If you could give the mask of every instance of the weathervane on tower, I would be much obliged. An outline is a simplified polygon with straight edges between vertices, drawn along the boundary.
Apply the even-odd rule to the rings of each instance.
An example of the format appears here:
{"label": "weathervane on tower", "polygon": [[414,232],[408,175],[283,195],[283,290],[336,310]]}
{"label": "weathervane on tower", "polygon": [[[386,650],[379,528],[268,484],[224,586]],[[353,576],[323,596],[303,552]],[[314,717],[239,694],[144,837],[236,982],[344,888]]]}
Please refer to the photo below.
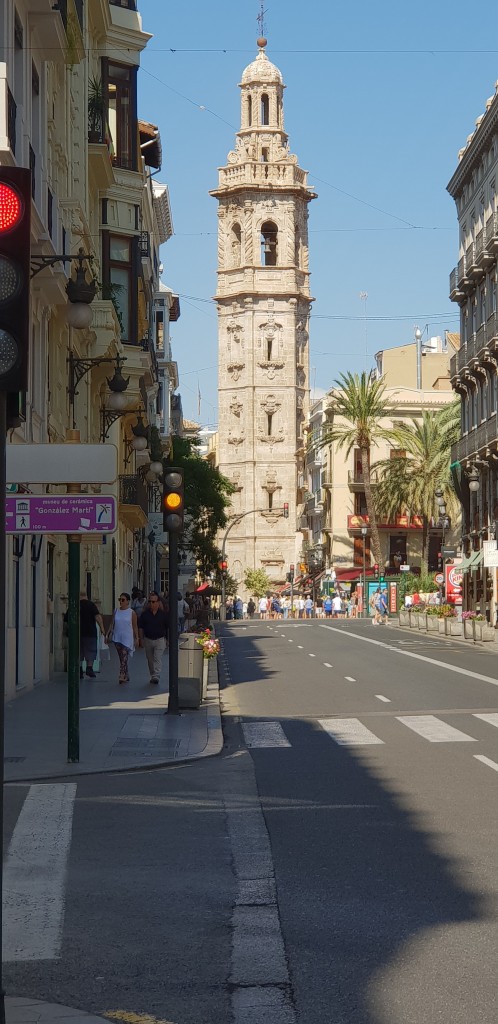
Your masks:
{"label": "weathervane on tower", "polygon": [[264,18],[267,11],[264,10],[264,4],[263,0],[261,0],[260,11],[257,17],[258,25],[259,23],[260,36],[257,41],[259,47],[265,47],[267,41],[265,37],[265,33]]}

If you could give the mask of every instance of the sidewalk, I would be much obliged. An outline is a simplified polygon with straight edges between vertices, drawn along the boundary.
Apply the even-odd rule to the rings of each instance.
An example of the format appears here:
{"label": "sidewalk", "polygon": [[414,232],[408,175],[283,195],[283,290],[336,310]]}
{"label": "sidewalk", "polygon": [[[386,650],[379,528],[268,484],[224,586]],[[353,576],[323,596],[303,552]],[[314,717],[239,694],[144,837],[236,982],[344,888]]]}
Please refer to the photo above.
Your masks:
{"label": "sidewalk", "polygon": [[144,650],[138,648],[130,662],[130,683],[118,685],[118,660],[115,651],[111,650],[111,661],[103,661],[97,679],[80,680],[80,760],[78,764],[67,764],[67,676],[61,674],[59,678],[18,696],[5,706],[5,782],[12,782],[106,772],[161,765],[218,754],[223,746],[216,658],[209,660],[208,694],[198,710],[184,710],[177,716],[164,715],[168,699],[167,689],[168,659],[165,653],[160,686],[150,686]]}

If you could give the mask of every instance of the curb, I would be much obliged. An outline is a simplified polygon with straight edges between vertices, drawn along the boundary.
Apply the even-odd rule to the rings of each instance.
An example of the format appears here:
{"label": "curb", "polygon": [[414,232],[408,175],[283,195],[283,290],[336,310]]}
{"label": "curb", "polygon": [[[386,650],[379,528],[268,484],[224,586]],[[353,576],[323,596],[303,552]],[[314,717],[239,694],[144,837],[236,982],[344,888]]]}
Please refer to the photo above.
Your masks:
{"label": "curb", "polygon": [[105,1019],[88,1013],[84,1011],[61,1005],[23,997],[5,997],[6,1024],[57,1024],[57,1020],[64,1024],[109,1024],[109,1018]]}
{"label": "curb", "polygon": [[215,677],[208,682],[206,702],[212,700],[212,706],[206,711],[207,733],[207,742],[202,751],[179,758],[168,758],[153,762],[147,761],[134,762],[120,767],[100,767],[93,769],[89,768],[70,772],[62,770],[55,772],[41,773],[24,778],[14,779],[5,782],[5,786],[29,785],[34,782],[65,778],[75,778],[106,774],[117,775],[126,773],[155,770],[174,765],[182,765],[205,758],[219,755],[223,749],[224,740],[221,722],[220,695],[218,676],[218,657],[211,659],[210,674]]}

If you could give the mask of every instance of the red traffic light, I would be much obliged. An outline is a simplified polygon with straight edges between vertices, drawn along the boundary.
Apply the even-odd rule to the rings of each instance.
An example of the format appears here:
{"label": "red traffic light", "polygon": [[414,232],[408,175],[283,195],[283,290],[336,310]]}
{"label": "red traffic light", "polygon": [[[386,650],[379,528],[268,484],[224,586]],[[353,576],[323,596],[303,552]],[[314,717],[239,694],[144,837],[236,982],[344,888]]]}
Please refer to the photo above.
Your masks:
{"label": "red traffic light", "polygon": [[20,222],[23,212],[23,201],[17,190],[10,185],[0,181],[0,233],[5,233],[13,229]]}
{"label": "red traffic light", "polygon": [[288,518],[289,516],[289,505],[288,503],[284,503],[283,506],[283,516],[284,518]]}
{"label": "red traffic light", "polygon": [[228,564],[226,560],[220,560],[218,563],[219,569],[222,571],[226,571],[228,566]]}

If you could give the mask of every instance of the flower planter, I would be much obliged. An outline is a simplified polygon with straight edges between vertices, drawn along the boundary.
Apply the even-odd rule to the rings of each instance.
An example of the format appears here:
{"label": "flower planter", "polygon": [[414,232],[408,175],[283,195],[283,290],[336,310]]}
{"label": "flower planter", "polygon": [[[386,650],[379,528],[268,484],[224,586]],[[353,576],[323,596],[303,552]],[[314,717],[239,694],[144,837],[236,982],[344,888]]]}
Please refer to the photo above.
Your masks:
{"label": "flower planter", "polygon": [[439,632],[439,623],[440,619],[435,615],[426,615],[426,621],[427,625],[426,626],[428,632]]}
{"label": "flower planter", "polygon": [[486,622],[475,622],[475,639],[485,642],[495,642],[495,630]]}
{"label": "flower planter", "polygon": [[457,636],[463,636],[463,622],[462,622],[455,618],[451,618],[447,617],[445,621],[446,627],[446,635]]}
{"label": "flower planter", "polygon": [[418,621],[417,625],[419,630],[426,631],[427,625],[427,617],[426,613],[419,613],[417,617]]}
{"label": "flower planter", "polygon": [[438,621],[438,632],[441,634],[446,634],[446,619],[442,617],[439,617],[437,621]]}
{"label": "flower planter", "polygon": [[207,695],[208,680],[209,666],[209,658],[203,658],[203,665],[202,688],[202,699],[205,699]]}
{"label": "flower planter", "polygon": [[467,619],[463,621],[463,632],[464,638],[474,640],[475,636],[474,635],[474,625],[473,620]]}
{"label": "flower planter", "polygon": [[409,615],[410,623],[409,621],[410,628],[414,629],[418,629],[418,623],[419,613],[415,613],[411,611],[410,611]]}
{"label": "flower planter", "polygon": [[410,623],[410,612],[406,609],[401,609],[399,613],[399,622],[400,626],[409,627]]}

